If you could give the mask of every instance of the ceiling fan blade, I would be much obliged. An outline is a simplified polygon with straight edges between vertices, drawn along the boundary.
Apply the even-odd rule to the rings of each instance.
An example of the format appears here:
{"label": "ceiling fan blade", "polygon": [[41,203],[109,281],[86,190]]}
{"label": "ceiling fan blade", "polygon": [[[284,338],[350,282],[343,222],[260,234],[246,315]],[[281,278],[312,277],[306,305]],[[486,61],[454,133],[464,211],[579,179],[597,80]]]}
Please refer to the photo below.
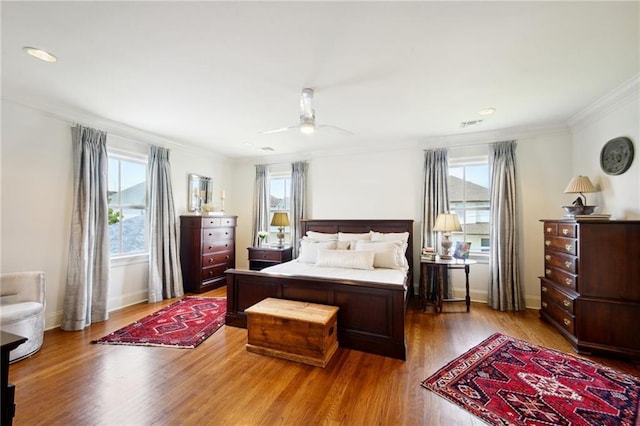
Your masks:
{"label": "ceiling fan blade", "polygon": [[296,129],[300,127],[299,125],[296,125],[292,126],[281,128],[263,131],[259,132],[261,134],[270,134],[279,133],[291,130]]}
{"label": "ceiling fan blade", "polygon": [[317,128],[331,128],[335,130],[337,130],[346,134],[347,135],[352,136],[356,135],[354,133],[346,129],[331,125],[323,124],[321,125],[316,125]]}

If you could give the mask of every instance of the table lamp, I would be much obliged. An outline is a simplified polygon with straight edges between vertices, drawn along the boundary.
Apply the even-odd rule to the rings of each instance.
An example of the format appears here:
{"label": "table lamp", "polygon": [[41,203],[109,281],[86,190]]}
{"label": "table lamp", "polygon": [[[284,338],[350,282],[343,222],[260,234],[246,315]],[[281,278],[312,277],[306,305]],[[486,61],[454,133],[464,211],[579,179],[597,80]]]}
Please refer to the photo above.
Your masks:
{"label": "table lamp", "polygon": [[584,203],[580,197],[579,197],[574,201],[572,206],[562,206],[570,215],[587,215],[592,214],[596,206],[591,206],[587,205],[587,201],[584,193],[596,192],[596,189],[588,177],[579,175],[579,176],[573,178],[564,190],[564,193],[577,193],[584,197]]}
{"label": "table lamp", "polygon": [[290,225],[290,224],[287,212],[275,212],[272,218],[271,222],[271,226],[275,226],[278,227],[278,232],[276,235],[278,239],[278,247],[284,247],[284,236],[285,238],[284,227]]}
{"label": "table lamp", "polygon": [[442,232],[442,239],[441,243],[442,247],[442,253],[440,256],[441,259],[452,259],[452,257],[449,253],[452,245],[451,236],[451,232],[460,232],[462,229],[457,214],[453,213],[440,213],[437,218],[432,231]]}

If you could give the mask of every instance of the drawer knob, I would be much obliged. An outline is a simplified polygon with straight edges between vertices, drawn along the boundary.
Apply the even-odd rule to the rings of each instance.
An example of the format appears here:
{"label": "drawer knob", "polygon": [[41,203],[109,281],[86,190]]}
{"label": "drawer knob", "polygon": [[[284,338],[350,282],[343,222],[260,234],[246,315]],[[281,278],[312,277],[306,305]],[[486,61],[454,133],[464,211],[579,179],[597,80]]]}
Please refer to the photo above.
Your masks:
{"label": "drawer knob", "polygon": [[225,260],[229,260],[230,258],[229,254],[228,256],[227,254],[225,257]]}
{"label": "drawer knob", "polygon": [[572,262],[570,261],[565,261],[565,266],[568,268],[570,268],[572,264]]}
{"label": "drawer knob", "polygon": [[547,289],[544,285],[543,287],[542,285],[541,290],[543,293],[548,291],[547,290]]}
{"label": "drawer knob", "polygon": [[563,304],[565,307],[569,307],[570,306],[570,302],[569,301],[565,299],[564,301],[563,299]]}
{"label": "drawer knob", "polygon": [[209,263],[213,263],[213,258],[209,258]]}
{"label": "drawer knob", "polygon": [[551,258],[551,256],[549,255],[545,255],[545,260],[549,261]]}
{"label": "drawer knob", "polygon": [[546,230],[547,233],[551,233],[552,232],[552,228],[551,227],[547,227]]}
{"label": "drawer knob", "polygon": [[544,246],[549,246],[551,245],[551,241],[547,240],[546,240],[544,244],[546,245]]}
{"label": "drawer knob", "polygon": [[542,301],[544,302],[542,302],[542,307],[547,308],[548,306],[547,302]]}
{"label": "drawer knob", "polygon": [[571,244],[566,244],[565,247],[566,251],[571,252],[572,252],[573,248],[573,245]]}
{"label": "drawer knob", "polygon": [[551,270],[549,269],[545,269],[545,275],[547,276],[551,275]]}
{"label": "drawer knob", "polygon": [[562,231],[563,235],[568,235],[569,231],[568,233],[568,229],[563,229]]}
{"label": "drawer knob", "polygon": [[570,326],[571,325],[571,321],[569,319],[565,318],[564,317],[563,321],[566,326]]}
{"label": "drawer knob", "polygon": [[565,282],[567,285],[571,285],[573,284],[573,280],[569,278],[567,278],[566,277]]}

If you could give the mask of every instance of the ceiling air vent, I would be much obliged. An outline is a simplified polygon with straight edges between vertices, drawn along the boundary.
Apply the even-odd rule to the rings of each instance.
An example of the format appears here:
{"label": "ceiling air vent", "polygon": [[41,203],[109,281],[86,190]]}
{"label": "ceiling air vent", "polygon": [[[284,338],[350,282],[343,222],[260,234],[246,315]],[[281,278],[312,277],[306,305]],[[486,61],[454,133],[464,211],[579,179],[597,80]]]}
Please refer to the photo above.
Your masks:
{"label": "ceiling air vent", "polygon": [[261,149],[259,150],[266,151],[275,151],[275,149],[269,146],[264,146],[258,149]]}
{"label": "ceiling air vent", "polygon": [[464,128],[474,126],[480,125],[483,121],[482,119],[477,119],[479,120],[475,120],[465,121],[460,123],[460,127]]}

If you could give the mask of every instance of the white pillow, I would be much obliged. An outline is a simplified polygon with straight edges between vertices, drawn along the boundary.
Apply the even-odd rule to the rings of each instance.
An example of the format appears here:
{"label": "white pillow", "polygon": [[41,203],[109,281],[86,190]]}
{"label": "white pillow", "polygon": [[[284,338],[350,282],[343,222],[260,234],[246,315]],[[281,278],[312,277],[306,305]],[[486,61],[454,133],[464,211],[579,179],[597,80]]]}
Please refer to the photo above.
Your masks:
{"label": "white pillow", "polygon": [[302,263],[316,263],[317,259],[317,251],[320,249],[336,249],[336,241],[322,241],[320,242],[307,239],[303,239],[300,243],[300,252],[297,260]]}
{"label": "white pillow", "polygon": [[338,240],[336,249],[339,250],[347,250],[349,249],[351,245],[351,241],[342,241]]}
{"label": "white pillow", "polygon": [[382,268],[401,269],[407,269],[407,263],[404,255],[405,245],[398,241],[361,241],[363,240],[357,242],[356,250],[369,251],[375,252],[374,267]]}
{"label": "white pillow", "polygon": [[320,241],[337,240],[338,238],[338,234],[336,233],[324,233],[312,231],[307,231],[306,234],[309,238]]}
{"label": "white pillow", "polygon": [[329,267],[355,269],[373,270],[375,252],[371,251],[332,250],[324,249],[318,249],[316,265],[323,267]]}
{"label": "white pillow", "polygon": [[338,241],[348,241],[350,250],[356,250],[357,240],[364,240],[369,241],[371,240],[371,236],[369,232],[365,233],[346,233],[338,232]]}
{"label": "white pillow", "polygon": [[371,241],[401,241],[404,243],[408,243],[409,236],[409,232],[393,233],[383,233],[371,231]]}
{"label": "white pillow", "polygon": [[371,240],[371,235],[369,232],[365,233],[346,233],[338,232],[338,240],[341,241],[363,240]]}

